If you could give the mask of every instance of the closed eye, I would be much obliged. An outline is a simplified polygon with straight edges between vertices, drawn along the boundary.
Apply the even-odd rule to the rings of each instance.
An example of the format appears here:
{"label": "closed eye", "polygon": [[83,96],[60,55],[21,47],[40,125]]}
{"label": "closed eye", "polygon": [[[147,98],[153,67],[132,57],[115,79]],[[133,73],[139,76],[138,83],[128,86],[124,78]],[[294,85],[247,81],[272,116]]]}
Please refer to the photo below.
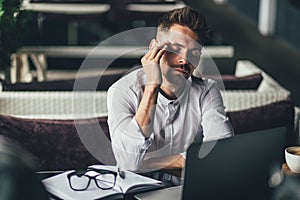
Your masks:
{"label": "closed eye", "polygon": [[181,48],[177,45],[171,44],[170,46],[169,44],[168,50],[171,52],[176,53],[180,52]]}
{"label": "closed eye", "polygon": [[191,55],[195,57],[199,57],[201,55],[201,51],[197,49],[195,49],[191,51]]}

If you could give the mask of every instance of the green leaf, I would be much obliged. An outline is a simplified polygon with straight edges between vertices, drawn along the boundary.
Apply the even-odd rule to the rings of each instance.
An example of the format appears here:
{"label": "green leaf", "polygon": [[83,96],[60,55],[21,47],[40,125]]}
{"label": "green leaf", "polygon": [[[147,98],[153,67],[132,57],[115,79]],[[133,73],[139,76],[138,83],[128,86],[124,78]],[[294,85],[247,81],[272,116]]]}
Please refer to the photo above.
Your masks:
{"label": "green leaf", "polygon": [[[16,52],[18,48],[20,48],[24,42],[26,38],[31,31],[27,29],[32,21],[32,13],[29,11],[20,11],[21,0],[0,0],[0,68],[4,66],[10,66],[10,55]],[[18,15],[14,16],[17,11]]]}

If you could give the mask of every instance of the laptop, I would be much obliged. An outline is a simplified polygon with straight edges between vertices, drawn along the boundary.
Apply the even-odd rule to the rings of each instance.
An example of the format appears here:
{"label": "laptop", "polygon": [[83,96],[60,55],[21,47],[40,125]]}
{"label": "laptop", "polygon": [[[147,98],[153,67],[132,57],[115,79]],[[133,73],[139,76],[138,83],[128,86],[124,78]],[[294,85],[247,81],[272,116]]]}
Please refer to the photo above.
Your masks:
{"label": "laptop", "polygon": [[[134,196],[140,200],[148,200],[159,199],[168,200],[181,199],[185,200],[196,199],[269,199],[272,194],[272,189],[269,185],[269,181],[272,173],[281,169],[284,157],[284,150],[286,143],[286,128],[281,127],[270,129],[237,135],[230,138],[218,140],[217,143],[213,142],[195,143],[190,146],[187,151],[186,166],[184,170],[184,181],[182,186],[143,193]],[[207,155],[202,158],[199,155],[200,148],[208,148],[214,145]]]}

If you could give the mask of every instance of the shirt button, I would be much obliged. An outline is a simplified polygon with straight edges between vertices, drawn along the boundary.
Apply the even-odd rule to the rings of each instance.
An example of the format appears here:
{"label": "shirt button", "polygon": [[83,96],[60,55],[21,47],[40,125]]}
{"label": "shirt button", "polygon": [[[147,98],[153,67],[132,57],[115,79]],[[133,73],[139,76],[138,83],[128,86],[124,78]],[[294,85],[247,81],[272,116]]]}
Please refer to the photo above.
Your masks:
{"label": "shirt button", "polygon": [[146,142],[147,145],[150,145],[151,143],[150,139],[149,138]]}

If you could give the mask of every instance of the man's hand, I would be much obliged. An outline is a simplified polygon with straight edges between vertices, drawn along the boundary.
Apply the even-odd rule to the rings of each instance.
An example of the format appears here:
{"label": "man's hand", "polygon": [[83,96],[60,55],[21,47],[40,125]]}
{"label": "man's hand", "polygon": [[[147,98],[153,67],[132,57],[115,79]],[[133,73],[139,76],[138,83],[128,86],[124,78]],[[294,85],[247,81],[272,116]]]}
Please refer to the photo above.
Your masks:
{"label": "man's hand", "polygon": [[174,169],[183,168],[185,165],[185,160],[181,155],[177,155],[173,158],[173,162],[171,162],[167,167],[166,165],[165,169]]}
{"label": "man's hand", "polygon": [[179,154],[177,155],[173,155],[161,157],[156,158],[152,158],[148,160],[145,160],[142,167],[144,169],[149,169],[147,170],[154,169],[182,169],[185,165],[185,159]]}
{"label": "man's hand", "polygon": [[158,42],[157,40],[153,39],[152,40],[149,46],[149,51],[145,54],[141,60],[142,65],[144,69],[144,71],[146,75],[146,84],[150,84],[161,85],[162,81],[162,76],[160,66],[159,67],[160,60],[165,52],[167,48],[167,43]]}

